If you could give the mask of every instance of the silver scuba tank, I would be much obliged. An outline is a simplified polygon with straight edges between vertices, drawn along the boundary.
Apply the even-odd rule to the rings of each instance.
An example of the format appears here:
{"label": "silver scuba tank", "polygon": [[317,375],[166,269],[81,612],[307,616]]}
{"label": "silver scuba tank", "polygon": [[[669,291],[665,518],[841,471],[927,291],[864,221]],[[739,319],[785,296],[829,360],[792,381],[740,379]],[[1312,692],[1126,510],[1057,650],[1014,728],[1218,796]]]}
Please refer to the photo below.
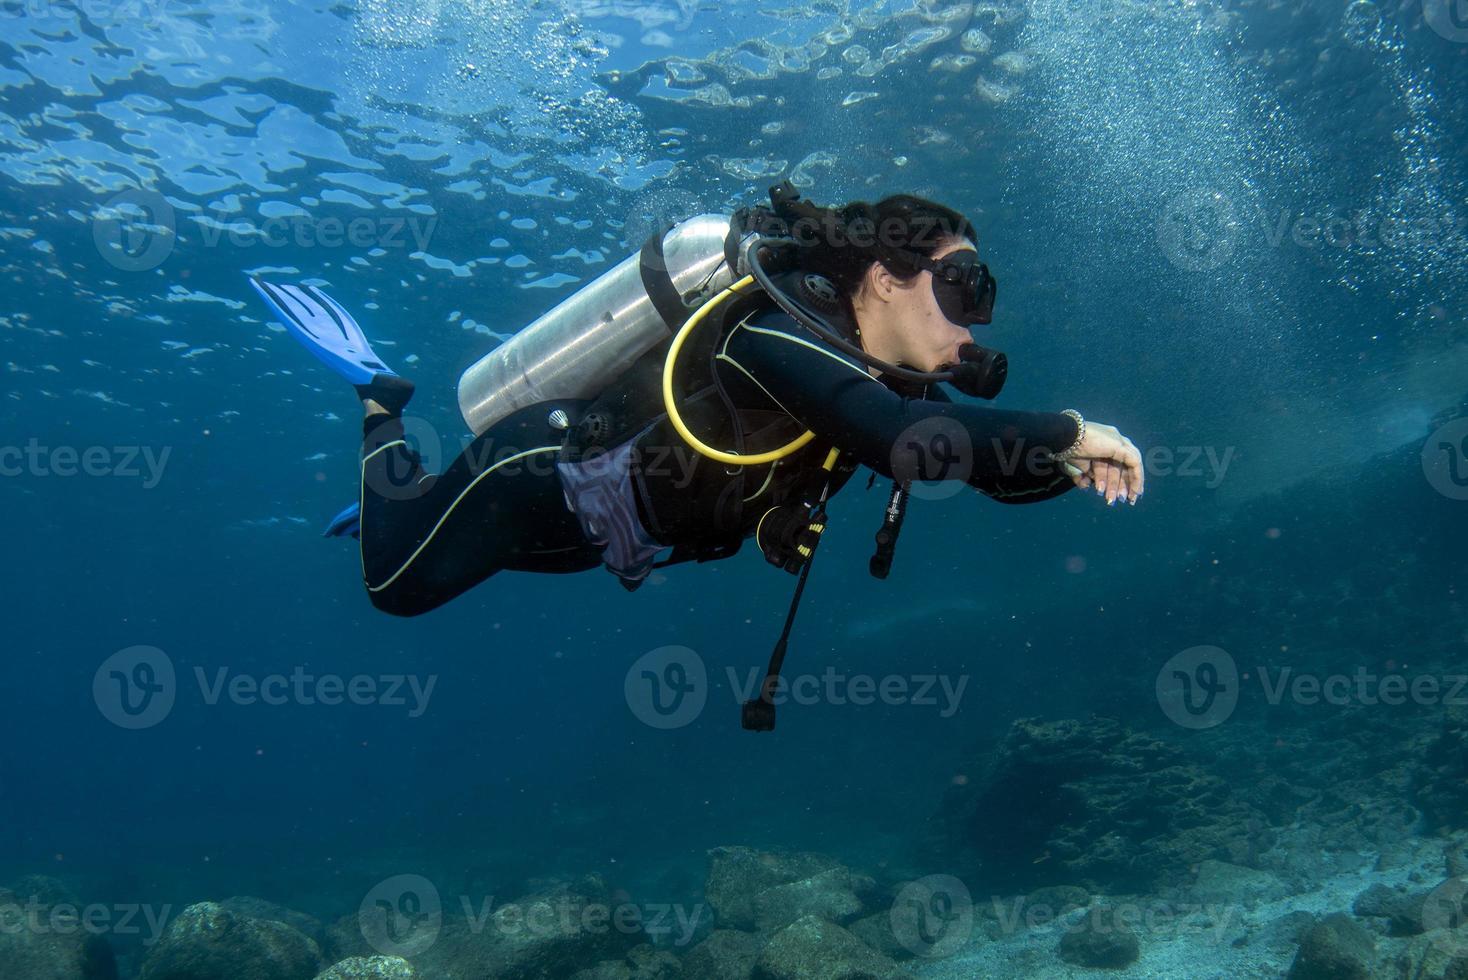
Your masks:
{"label": "silver scuba tank", "polygon": [[[704,214],[679,222],[662,237],[661,259],[649,248],[632,255],[570,296],[468,368],[459,379],[458,399],[465,422],[477,436],[516,410],[550,399],[594,399],[637,360],[668,337],[686,315],[747,271],[746,249],[757,236],[747,233],[739,244],[737,268],[729,267],[725,251],[732,220],[730,215]],[[679,322],[670,324],[668,296],[662,297],[663,311],[649,292],[644,275],[661,276],[663,270],[684,307],[677,315]],[[650,256],[653,268],[643,269]]]}

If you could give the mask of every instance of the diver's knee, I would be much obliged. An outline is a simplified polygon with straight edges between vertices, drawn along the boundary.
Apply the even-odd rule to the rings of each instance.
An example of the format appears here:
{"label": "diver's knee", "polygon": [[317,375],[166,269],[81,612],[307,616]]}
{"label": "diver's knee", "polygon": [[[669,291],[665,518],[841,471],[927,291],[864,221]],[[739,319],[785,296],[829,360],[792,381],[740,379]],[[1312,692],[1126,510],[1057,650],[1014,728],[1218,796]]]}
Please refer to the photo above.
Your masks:
{"label": "diver's knee", "polygon": [[409,618],[421,615],[437,607],[437,602],[426,601],[422,598],[389,589],[374,592],[369,586],[368,595],[373,606],[380,611],[396,617]]}

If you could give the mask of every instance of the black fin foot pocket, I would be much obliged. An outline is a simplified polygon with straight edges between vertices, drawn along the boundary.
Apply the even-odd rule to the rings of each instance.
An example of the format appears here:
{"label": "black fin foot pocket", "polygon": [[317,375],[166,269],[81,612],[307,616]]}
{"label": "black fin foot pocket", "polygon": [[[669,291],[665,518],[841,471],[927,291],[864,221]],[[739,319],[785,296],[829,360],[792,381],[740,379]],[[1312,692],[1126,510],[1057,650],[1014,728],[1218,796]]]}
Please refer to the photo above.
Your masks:
{"label": "black fin foot pocket", "polygon": [[368,384],[354,386],[361,399],[370,399],[381,405],[393,416],[400,415],[414,394],[415,388],[412,382],[397,375],[377,373]]}

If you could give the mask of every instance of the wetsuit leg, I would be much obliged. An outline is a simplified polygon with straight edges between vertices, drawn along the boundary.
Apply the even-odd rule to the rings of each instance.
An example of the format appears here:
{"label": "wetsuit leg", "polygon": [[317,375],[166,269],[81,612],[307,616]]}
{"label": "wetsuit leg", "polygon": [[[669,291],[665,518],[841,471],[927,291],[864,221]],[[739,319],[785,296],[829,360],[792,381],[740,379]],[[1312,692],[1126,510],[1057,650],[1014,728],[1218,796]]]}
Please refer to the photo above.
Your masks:
{"label": "wetsuit leg", "polygon": [[442,474],[428,474],[404,438],[402,420],[385,415],[370,416],[364,427],[360,538],[364,580],[374,606],[392,614],[410,616],[432,610],[500,571],[575,572],[600,565],[600,551],[589,544],[565,502],[554,464],[560,436],[544,428],[544,408],[520,412],[478,437]]}

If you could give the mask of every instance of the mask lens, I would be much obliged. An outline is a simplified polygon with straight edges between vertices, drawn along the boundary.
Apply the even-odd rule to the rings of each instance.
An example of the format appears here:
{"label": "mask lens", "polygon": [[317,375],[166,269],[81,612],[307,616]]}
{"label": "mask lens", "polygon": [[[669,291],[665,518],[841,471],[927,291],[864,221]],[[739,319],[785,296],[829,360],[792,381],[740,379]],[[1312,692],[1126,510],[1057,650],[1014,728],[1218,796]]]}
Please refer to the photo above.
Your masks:
{"label": "mask lens", "polygon": [[978,261],[975,253],[969,252],[961,259],[946,259],[937,264],[933,277],[933,289],[940,309],[949,321],[960,326],[990,323],[997,287],[986,266]]}

